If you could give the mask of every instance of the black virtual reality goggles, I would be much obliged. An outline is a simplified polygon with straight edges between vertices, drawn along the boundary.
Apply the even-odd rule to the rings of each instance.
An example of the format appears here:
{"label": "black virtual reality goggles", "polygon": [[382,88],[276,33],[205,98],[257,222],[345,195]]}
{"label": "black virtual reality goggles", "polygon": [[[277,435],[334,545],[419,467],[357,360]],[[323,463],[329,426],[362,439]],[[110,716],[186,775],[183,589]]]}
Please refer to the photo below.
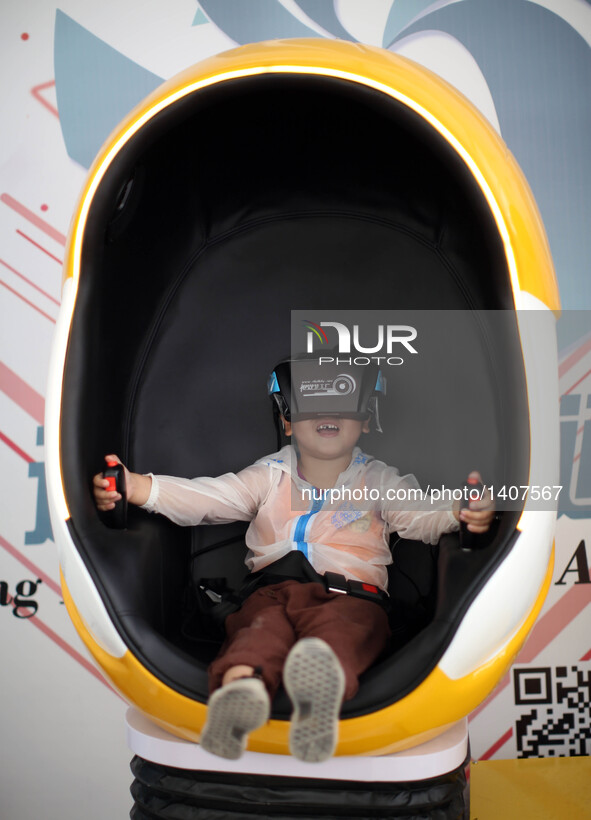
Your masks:
{"label": "black virtual reality goggles", "polygon": [[366,365],[359,365],[331,357],[312,357],[282,361],[275,368],[268,381],[268,391],[279,411],[287,421],[295,421],[321,416],[331,415],[363,420],[373,417],[376,429],[381,432],[378,409],[378,397],[386,393],[386,382],[381,370],[376,363],[371,362]]}

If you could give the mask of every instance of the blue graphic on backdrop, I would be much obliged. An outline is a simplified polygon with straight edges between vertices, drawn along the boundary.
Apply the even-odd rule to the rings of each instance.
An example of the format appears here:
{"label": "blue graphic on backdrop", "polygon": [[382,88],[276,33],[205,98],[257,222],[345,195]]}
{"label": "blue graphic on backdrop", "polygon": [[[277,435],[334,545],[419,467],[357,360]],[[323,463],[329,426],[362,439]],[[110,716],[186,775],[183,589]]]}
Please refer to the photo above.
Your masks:
{"label": "blue graphic on backdrop", "polygon": [[400,33],[410,25],[417,16],[433,5],[433,0],[395,0],[391,8],[384,31],[382,44],[385,49],[391,46]]}
{"label": "blue graphic on backdrop", "polygon": [[[37,479],[37,497],[35,527],[34,530],[25,532],[25,545],[36,545],[44,543],[47,540],[54,540],[52,530],[48,503],[45,467],[44,462],[34,462],[29,464],[29,477]],[[37,427],[37,446],[43,446],[44,442],[44,427]]]}
{"label": "blue graphic on backdrop", "polygon": [[527,0],[464,0],[428,14],[398,34],[406,36],[428,30],[446,32],[462,43],[476,60],[491,91],[503,136],[527,177],[541,212],[549,239],[559,280],[563,308],[591,308],[591,278],[588,271],[591,248],[591,165],[589,151],[589,134],[591,130],[591,50],[583,38],[559,16]]}
{"label": "blue graphic on backdrop", "polygon": [[318,32],[301,22],[275,0],[252,0],[248,4],[241,0],[226,0],[222,3],[217,0],[200,0],[200,5],[212,22],[239,45],[270,39],[285,38],[318,37]]}
{"label": "blue graphic on backdrop", "polygon": [[331,0],[298,0],[297,5],[306,13],[308,17],[319,25],[330,34],[338,38],[357,42],[357,38],[353,37],[343,26],[335,11],[335,3]]}
{"label": "blue graphic on backdrop", "polygon": [[196,26],[204,24],[209,23],[208,19],[201,8],[198,8],[195,16],[192,23],[192,26]]}
{"label": "blue graphic on backdrop", "polygon": [[54,51],[56,91],[60,122],[68,155],[87,169],[111,131],[133,107],[163,82],[162,78],[141,67],[88,31],[58,9],[56,13]]}
{"label": "blue graphic on backdrop", "polygon": [[561,453],[560,460],[560,483],[563,487],[559,500],[559,513],[567,514],[571,518],[588,518],[591,510],[591,393],[570,393],[561,397],[560,408]]}

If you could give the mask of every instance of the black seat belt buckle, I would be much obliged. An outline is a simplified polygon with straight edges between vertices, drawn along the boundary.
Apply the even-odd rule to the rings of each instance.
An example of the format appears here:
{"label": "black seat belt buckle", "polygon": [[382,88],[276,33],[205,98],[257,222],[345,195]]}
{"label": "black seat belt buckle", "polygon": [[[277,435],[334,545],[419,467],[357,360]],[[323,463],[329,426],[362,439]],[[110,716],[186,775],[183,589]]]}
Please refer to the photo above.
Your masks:
{"label": "black seat belt buckle", "polygon": [[334,592],[342,594],[349,594],[349,583],[344,575],[333,572],[326,572],[324,575],[325,583],[327,592]]}

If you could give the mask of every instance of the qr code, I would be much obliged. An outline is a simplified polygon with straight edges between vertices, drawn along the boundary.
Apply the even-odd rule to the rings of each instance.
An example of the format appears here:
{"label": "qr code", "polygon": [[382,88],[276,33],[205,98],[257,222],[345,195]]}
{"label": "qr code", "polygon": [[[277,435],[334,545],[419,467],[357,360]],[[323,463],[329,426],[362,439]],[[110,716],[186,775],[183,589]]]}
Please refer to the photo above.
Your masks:
{"label": "qr code", "polygon": [[518,758],[541,757],[563,757],[591,754],[591,663],[580,663],[576,665],[534,668],[530,667],[514,668],[513,675],[515,705],[521,715],[516,719],[515,730],[517,753]]}

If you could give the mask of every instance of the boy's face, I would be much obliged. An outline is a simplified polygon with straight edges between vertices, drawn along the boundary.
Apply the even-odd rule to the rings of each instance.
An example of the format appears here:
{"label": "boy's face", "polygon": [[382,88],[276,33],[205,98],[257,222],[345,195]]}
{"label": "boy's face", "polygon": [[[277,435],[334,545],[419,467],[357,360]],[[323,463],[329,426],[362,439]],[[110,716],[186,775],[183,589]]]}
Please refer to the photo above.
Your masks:
{"label": "boy's face", "polygon": [[301,454],[320,459],[335,459],[351,454],[360,437],[363,432],[369,432],[369,421],[327,415],[327,416],[291,422],[284,421],[286,436],[294,436]]}

